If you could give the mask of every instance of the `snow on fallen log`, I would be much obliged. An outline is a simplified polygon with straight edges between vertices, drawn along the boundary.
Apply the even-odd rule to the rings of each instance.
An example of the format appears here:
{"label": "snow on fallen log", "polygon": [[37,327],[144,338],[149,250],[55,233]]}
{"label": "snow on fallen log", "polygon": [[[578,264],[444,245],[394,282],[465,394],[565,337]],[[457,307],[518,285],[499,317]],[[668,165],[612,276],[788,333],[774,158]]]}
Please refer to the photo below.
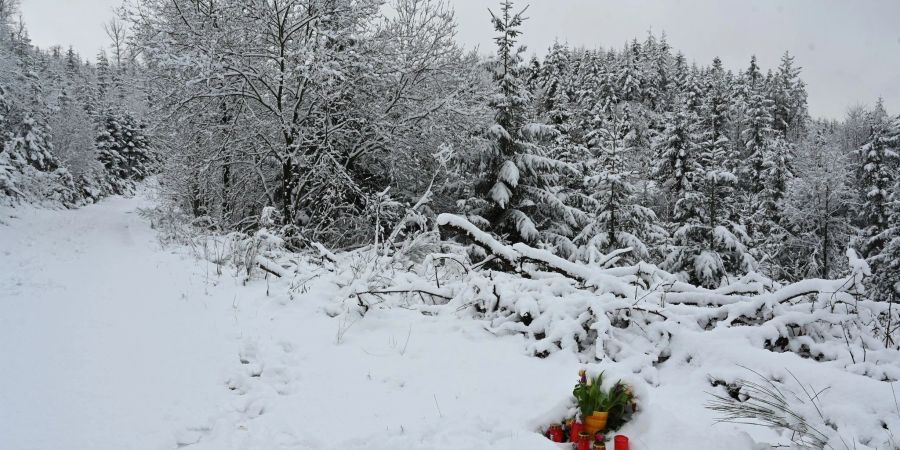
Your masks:
{"label": "snow on fallen log", "polygon": [[[484,270],[467,260],[463,246],[456,246],[457,261],[464,270],[453,270],[453,276],[439,279],[433,258],[446,258],[455,244],[447,241],[440,252],[412,266],[402,266],[386,255],[376,257],[360,251],[357,255],[371,270],[346,288],[347,311],[359,306],[359,295],[373,295],[379,299],[364,306],[417,308],[426,314],[467,314],[486,321],[485,329],[495,334],[520,334],[526,337],[528,351],[540,357],[566,349],[597,360],[612,360],[653,383],[657,366],[671,357],[673,343],[683,336],[724,334],[730,338],[738,337],[752,346],[776,352],[788,352],[881,380],[900,380],[900,353],[896,347],[900,308],[859,298],[868,267],[850,251],[850,276],[837,280],[809,279],[783,286],[757,273],[749,273],[720,288],[710,289],[692,285],[647,262],[615,267],[571,261],[546,250],[519,243],[507,245],[461,216],[441,213],[436,224],[457,230],[504,264],[503,270]],[[353,259],[342,253],[337,256],[335,276],[342,277],[341,273],[357,273]]]}
{"label": "snow on fallen log", "polygon": [[318,252],[319,256],[333,263],[337,262],[337,256],[321,244],[317,242],[313,242],[312,245]]}
{"label": "snow on fallen log", "polygon": [[507,246],[462,217],[443,213],[437,223],[460,230],[493,255],[509,263],[514,270],[506,273],[471,271],[458,286],[444,286],[455,293],[448,306],[463,310],[468,309],[490,321],[489,331],[496,333],[519,333],[528,337],[530,351],[540,356],[564,349],[594,353],[597,358],[631,362],[634,370],[652,378],[652,366],[666,359],[671,337],[686,331],[709,332],[734,329],[755,345],[774,351],[792,351],[806,357],[848,367],[878,379],[900,379],[900,351],[887,347],[900,322],[900,308],[891,309],[859,298],[868,269],[853,251],[848,252],[851,276],[837,280],[809,279],[782,286],[756,273],[750,273],[718,289],[707,289],[681,281],[673,274],[646,263],[608,268],[567,260],[547,250],[534,248],[521,242]]}
{"label": "snow on fallen log", "polygon": [[264,271],[280,278],[284,278],[290,276],[289,272],[274,261],[268,258],[261,256],[257,256],[256,261],[259,267]]}
{"label": "snow on fallen log", "polygon": [[587,286],[601,289],[608,292],[612,292],[617,295],[626,296],[632,294],[635,289],[631,286],[638,278],[634,275],[612,275],[588,266],[566,260],[553,254],[548,251],[534,248],[522,243],[518,243],[511,246],[514,250],[527,259],[541,263],[554,271],[581,281]]}
{"label": "snow on fallen log", "polygon": [[437,216],[437,224],[440,226],[448,226],[462,231],[471,238],[479,245],[511,265],[517,264],[520,256],[518,252],[494,239],[491,235],[483,231],[466,219],[458,215],[444,213]]}
{"label": "snow on fallen log", "polygon": [[[575,279],[590,287],[602,289],[624,296],[633,292],[631,285],[638,280],[637,270],[608,270],[569,261],[553,254],[548,251],[534,248],[523,243],[518,243],[508,246],[498,241],[489,234],[483,231],[466,219],[460,216],[445,213],[438,216],[437,222],[439,226],[448,226],[462,231],[479,245],[513,266],[524,261],[538,263],[550,270]],[[631,249],[622,249],[607,255],[606,259],[610,260]]]}

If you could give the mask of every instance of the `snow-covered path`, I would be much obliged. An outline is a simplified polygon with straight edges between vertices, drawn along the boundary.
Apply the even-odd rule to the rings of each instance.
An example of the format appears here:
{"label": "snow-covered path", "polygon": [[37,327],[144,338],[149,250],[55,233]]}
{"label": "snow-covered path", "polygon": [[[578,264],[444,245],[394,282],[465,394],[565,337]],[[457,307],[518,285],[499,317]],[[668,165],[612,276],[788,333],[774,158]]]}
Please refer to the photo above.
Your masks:
{"label": "snow-covered path", "polygon": [[[133,199],[114,198],[77,210],[59,211],[24,208],[0,211],[0,394],[0,450],[73,450],[386,449],[558,449],[535,431],[565,413],[580,362],[573,353],[557,352],[544,359],[527,356],[523,336],[494,336],[480,322],[451,314],[429,316],[403,308],[370,309],[364,319],[350,322],[330,314],[343,282],[322,267],[308,266],[292,280],[256,280],[246,283],[230,268],[218,276],[215,265],[193,255],[186,247],[162,247],[148,221],[136,209],[153,203],[141,196]],[[722,331],[713,339],[710,334],[684,331],[676,339],[670,361],[659,366],[658,381],[636,380],[643,393],[641,414],[623,430],[632,437],[632,449],[756,450],[752,439],[777,439],[771,431],[720,423],[702,406],[710,389],[709,372],[734,372],[738,363],[774,372],[788,368],[803,379],[831,385],[828,405],[841,420],[856,422],[873,437],[884,433],[877,419],[896,409],[888,384],[797,357],[754,348],[739,332]],[[622,365],[608,361],[587,365],[594,370],[608,370],[617,377],[635,379]]]}
{"label": "snow-covered path", "polygon": [[194,413],[194,405],[206,405],[220,390],[217,381],[234,349],[231,319],[219,308],[208,307],[216,299],[205,294],[207,287],[196,271],[204,269],[200,262],[161,250],[154,232],[135,211],[142,200],[115,198],[71,212],[20,208],[0,231],[0,449],[153,449],[170,447],[173,429]]}
{"label": "snow-covered path", "polygon": [[[162,248],[148,221],[136,209],[152,204],[146,199],[113,198],[78,210],[59,211],[28,208],[5,211],[0,234],[0,449],[231,449],[554,448],[534,432],[542,416],[564,404],[579,364],[572,355],[543,360],[525,355],[520,337],[495,338],[474,322],[424,317],[408,310],[373,311],[360,323],[347,324],[322,312],[332,292],[311,290],[290,301],[286,288],[260,280],[245,285],[229,273],[216,277],[214,266],[195,258],[185,248]],[[336,330],[346,329],[338,343]]]}

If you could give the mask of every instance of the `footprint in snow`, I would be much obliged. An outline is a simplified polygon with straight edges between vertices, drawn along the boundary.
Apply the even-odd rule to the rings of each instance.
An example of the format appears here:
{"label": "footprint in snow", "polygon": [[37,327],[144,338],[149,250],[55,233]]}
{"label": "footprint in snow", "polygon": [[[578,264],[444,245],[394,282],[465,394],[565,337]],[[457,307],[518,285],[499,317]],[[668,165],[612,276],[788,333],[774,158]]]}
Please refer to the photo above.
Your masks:
{"label": "footprint in snow", "polygon": [[241,412],[249,419],[253,419],[258,417],[264,414],[266,407],[266,403],[263,399],[259,398],[249,399],[245,404]]}
{"label": "footprint in snow", "polygon": [[226,380],[226,387],[231,391],[238,395],[244,395],[250,390],[250,386],[248,378],[242,374],[238,374]]}
{"label": "footprint in snow", "polygon": [[176,444],[178,448],[189,446],[197,443],[202,439],[204,435],[208,434],[211,429],[206,427],[192,427],[175,432],[175,438]]}
{"label": "footprint in snow", "polygon": [[239,359],[242,364],[247,365],[256,360],[257,359],[258,349],[256,344],[252,342],[245,342],[242,348],[239,352]]}

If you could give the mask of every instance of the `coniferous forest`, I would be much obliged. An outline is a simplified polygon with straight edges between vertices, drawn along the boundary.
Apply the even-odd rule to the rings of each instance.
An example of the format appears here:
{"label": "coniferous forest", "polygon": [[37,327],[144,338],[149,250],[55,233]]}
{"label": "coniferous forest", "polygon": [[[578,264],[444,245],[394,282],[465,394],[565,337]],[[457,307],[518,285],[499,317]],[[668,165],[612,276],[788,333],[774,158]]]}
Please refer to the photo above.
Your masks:
{"label": "coniferous forest", "polygon": [[[426,320],[461,316],[481,321],[470,333],[522,336],[527,355],[565,366],[561,351],[602,377],[611,373],[627,381],[637,425],[627,433],[662,433],[641,408],[674,378],[697,381],[715,396],[706,407],[732,421],[757,418],[780,433],[781,444],[809,448],[899,448],[900,414],[886,387],[900,375],[900,191],[900,116],[874,97],[865,106],[850,105],[840,121],[811,116],[801,61],[785,51],[776,67],[763,67],[756,61],[693,61],[662,33],[648,33],[588,48],[555,41],[547,49],[521,47],[523,25],[529,21],[527,5],[505,0],[486,9],[483,27],[493,27],[493,47],[471,50],[459,44],[452,2],[425,0],[128,0],[105,28],[110,47],[90,56],[66,47],[37,48],[19,14],[19,0],[0,0],[0,198],[3,208],[43,207],[85,210],[153,190],[154,206],[139,209],[166,245],[185,245],[206,264],[205,278],[232,273],[246,287],[265,279],[265,296],[321,302],[302,315],[280,310],[270,320],[324,320],[338,347],[365,330],[372,311],[415,310]],[[702,362],[716,340],[751,352],[791,353],[797,360],[723,356],[766,380],[757,385]],[[826,368],[853,420],[820,405],[819,390],[792,399],[778,390],[796,380],[802,393],[812,377],[807,361]],[[579,411],[556,405],[527,417],[530,431],[547,434],[551,422],[579,421]],[[227,379],[228,390],[243,394],[272,375],[261,362],[259,372]],[[200,427],[176,444],[231,448]],[[401,358],[428,335],[402,321],[406,344],[390,344]],[[240,351],[242,366],[256,371],[256,356],[276,353],[261,340]],[[422,388],[429,409],[452,416],[449,397]],[[379,448],[413,448],[431,438],[413,433]],[[759,407],[748,401],[760,393],[777,396]],[[513,415],[511,430],[524,430],[526,419]],[[850,401],[853,378],[865,400]],[[682,398],[684,404],[702,408],[703,400]]]}
{"label": "coniferous forest", "polygon": [[263,208],[272,207],[291,248],[302,249],[314,242],[342,250],[370,243],[405,218],[405,208],[429,192],[429,213],[456,212],[509,243],[523,242],[549,249],[568,260],[586,262],[620,248],[632,248],[625,261],[649,261],[696,284],[713,288],[754,270],[778,280],[836,277],[847,270],[844,254],[851,247],[870,262],[882,295],[889,296],[898,275],[898,155],[900,121],[874,99],[871,107],[851,107],[842,122],[809,117],[800,63],[785,52],[778,67],[760,68],[754,56],[740,72],[725,69],[722,61],[691,62],[659,34],[605,48],[573,48],[560,42],[532,56],[516,44],[524,16],[510,3],[494,9],[490,18],[497,35],[494,55],[469,54],[455,42],[452,9],[438,1],[403,0],[389,16],[378,14],[381,2],[189,2],[137,1],[107,27],[112,50],[85,58],[70,49],[32,47],[24,24],[16,22],[16,1],[4,0],[2,46],[3,193],[9,200],[47,198],[72,206],[129,190],[130,183],[160,172],[166,196],[187,216],[215,230],[253,231]]}

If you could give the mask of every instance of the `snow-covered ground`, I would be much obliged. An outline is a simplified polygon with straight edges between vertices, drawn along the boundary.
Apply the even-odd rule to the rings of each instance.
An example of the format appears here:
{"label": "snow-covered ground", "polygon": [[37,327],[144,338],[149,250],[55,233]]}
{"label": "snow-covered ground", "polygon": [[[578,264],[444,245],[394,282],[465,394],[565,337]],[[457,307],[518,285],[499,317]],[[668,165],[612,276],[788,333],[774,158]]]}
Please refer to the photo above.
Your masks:
{"label": "snow-covered ground", "polygon": [[[257,279],[246,284],[228,268],[219,276],[215,265],[196,258],[187,248],[162,246],[150,224],[136,210],[153,204],[146,194],[133,199],[114,198],[77,210],[16,209],[3,211],[0,244],[0,449],[261,449],[554,449],[536,430],[566,410],[578,369],[584,366],[574,354],[561,351],[542,359],[529,356],[522,336],[495,336],[479,321],[450,314],[427,316],[405,308],[371,309],[363,320],[329,316],[338,289],[312,269],[306,282]],[[704,408],[709,373],[733,373],[741,363],[774,373],[788,368],[806,382],[832,386],[829,412],[864,429],[893,409],[891,385],[788,354],[778,354],[751,347],[740,333],[726,329],[716,333],[681,333],[668,362],[659,366],[657,381],[637,380],[642,412],[625,428],[635,450],[757,449],[752,440],[777,440],[769,430],[716,423],[714,415]],[[586,367],[628,378],[615,364],[607,362]]]}

